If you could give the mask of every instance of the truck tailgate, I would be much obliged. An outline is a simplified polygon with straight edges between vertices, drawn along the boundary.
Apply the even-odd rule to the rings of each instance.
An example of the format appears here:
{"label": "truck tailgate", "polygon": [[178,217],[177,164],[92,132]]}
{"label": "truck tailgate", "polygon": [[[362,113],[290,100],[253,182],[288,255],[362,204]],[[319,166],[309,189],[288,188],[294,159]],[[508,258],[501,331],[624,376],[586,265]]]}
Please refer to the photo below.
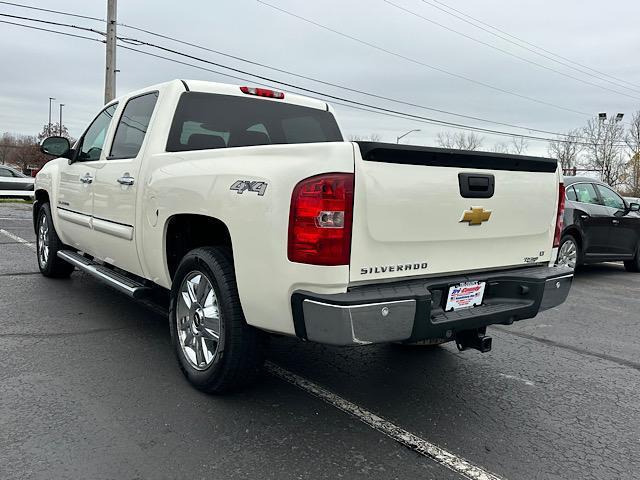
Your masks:
{"label": "truck tailgate", "polygon": [[355,282],[397,278],[418,275],[434,275],[502,268],[550,261],[556,218],[559,179],[556,161],[543,158],[362,142],[355,143],[355,186],[350,281]]}

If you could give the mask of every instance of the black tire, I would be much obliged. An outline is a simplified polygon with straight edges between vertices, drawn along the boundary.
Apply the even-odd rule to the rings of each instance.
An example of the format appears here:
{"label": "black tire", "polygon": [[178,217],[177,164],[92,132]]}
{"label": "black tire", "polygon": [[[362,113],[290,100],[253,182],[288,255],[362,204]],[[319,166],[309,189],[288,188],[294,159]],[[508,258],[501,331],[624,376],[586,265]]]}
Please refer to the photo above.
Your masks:
{"label": "black tire", "polygon": [[640,244],[636,250],[636,254],[634,259],[632,260],[624,261],[624,266],[627,272],[631,272],[635,273],[640,272]]}
{"label": "black tire", "polygon": [[[57,256],[58,251],[66,249],[58,236],[53,223],[50,207],[49,203],[44,203],[38,210],[36,233],[36,252],[39,268],[42,274],[47,277],[58,278],[68,278],[74,270],[74,266],[61,259]],[[43,247],[47,247],[47,253],[45,256]]]}
{"label": "black tire", "polygon": [[[558,250],[558,254],[562,251],[564,244],[570,241],[575,245],[576,251],[576,257],[574,269],[582,266],[582,258],[581,245],[573,235],[569,234],[566,234],[562,236]],[[556,263],[557,265],[559,262],[559,257]]]}
{"label": "black tire", "polygon": [[[174,276],[171,289],[169,318],[172,342],[182,371],[191,384],[200,390],[210,393],[222,393],[238,389],[252,383],[259,374],[264,362],[264,350],[265,334],[246,323],[239,298],[232,260],[229,250],[222,247],[203,247],[191,251],[182,259]],[[183,301],[181,290],[184,281],[195,272],[204,275],[212,287],[217,301],[219,320],[219,338],[216,350],[210,365],[198,370],[189,360],[180,340],[177,315],[179,308],[178,302]]]}

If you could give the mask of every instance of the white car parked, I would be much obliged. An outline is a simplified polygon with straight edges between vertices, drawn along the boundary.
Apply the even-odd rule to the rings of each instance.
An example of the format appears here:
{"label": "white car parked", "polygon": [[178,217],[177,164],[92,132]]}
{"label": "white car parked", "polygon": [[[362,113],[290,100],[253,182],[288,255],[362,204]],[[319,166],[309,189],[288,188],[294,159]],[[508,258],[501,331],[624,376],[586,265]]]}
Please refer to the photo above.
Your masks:
{"label": "white car parked", "polygon": [[218,393],[250,382],[263,363],[263,341],[269,331],[333,345],[360,345],[383,342],[438,343],[455,340],[459,348],[491,349],[485,327],[529,318],[566,300],[572,279],[572,269],[554,267],[561,228],[564,194],[557,162],[551,159],[365,142],[345,142],[330,106],[323,101],[261,88],[178,80],[143,89],[110,102],[97,115],[72,149],[65,138],[51,137],[42,141],[43,152],[59,156],[37,174],[34,211],[39,268],[46,277],[66,277],[77,267],[135,298],[156,289],[170,290],[170,332],[181,368],[195,387]]}

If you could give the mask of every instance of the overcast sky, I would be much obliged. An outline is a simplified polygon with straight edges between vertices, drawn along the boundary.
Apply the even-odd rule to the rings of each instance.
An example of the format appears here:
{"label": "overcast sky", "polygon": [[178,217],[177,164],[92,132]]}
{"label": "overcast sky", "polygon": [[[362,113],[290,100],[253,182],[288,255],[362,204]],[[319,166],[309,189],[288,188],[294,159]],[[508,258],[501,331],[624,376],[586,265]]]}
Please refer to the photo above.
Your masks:
{"label": "overcast sky", "polygon": [[[506,42],[440,11],[422,0],[389,0],[398,6],[498,48],[577,78],[573,79],[510,56],[445,29],[380,0],[327,0],[321,1],[263,0],[276,6],[402,56],[395,56],[310,24],[252,0],[166,1],[120,0],[117,21],[176,37],[227,53],[314,78],[429,107],[544,130],[564,132],[584,124],[590,114],[601,112],[631,114],[640,108],[640,1],[624,0],[613,3],[591,0],[534,1],[482,0],[443,0],[447,5],[567,59],[617,78],[601,80],[590,70],[577,71]],[[58,114],[58,103],[64,103],[64,122],[76,137],[103,103],[105,45],[0,23],[0,130],[35,135],[48,120],[48,97],[55,97],[54,120]],[[143,39],[255,73],[336,95],[412,114],[519,133],[527,131],[460,118],[372,98],[293,77],[119,27],[117,35]],[[187,66],[119,49],[117,94],[175,78],[200,79],[234,83],[247,83]],[[406,143],[431,145],[442,127],[335,106],[345,136],[379,134],[383,141],[395,142],[397,136],[415,127],[422,130],[405,138]],[[106,17],[106,0],[59,0],[55,2],[14,1],[101,18]],[[0,13],[39,18],[105,30],[102,23],[0,4]],[[427,64],[515,94],[508,94],[420,65]],[[546,143],[530,141],[528,154],[545,154]],[[485,148],[510,139],[483,134]],[[49,26],[55,29],[96,37],[89,33]],[[152,53],[165,54],[152,48],[139,47]]]}

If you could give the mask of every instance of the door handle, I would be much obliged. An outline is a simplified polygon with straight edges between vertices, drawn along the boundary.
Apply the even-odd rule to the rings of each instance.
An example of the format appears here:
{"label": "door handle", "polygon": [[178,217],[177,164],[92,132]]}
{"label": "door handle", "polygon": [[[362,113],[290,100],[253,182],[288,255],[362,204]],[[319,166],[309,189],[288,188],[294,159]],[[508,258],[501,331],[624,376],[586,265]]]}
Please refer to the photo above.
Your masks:
{"label": "door handle", "polygon": [[86,174],[80,177],[80,181],[85,184],[91,184],[93,180],[93,176],[92,176],[88,173],[86,173]]}
{"label": "door handle", "polygon": [[130,173],[125,173],[124,175],[117,179],[117,182],[122,185],[129,186],[134,185],[135,179],[128,174]]}
{"label": "door handle", "polygon": [[617,225],[621,222],[617,219],[613,219],[612,222],[615,225]]}
{"label": "door handle", "polygon": [[589,215],[585,214],[581,214],[580,217],[585,220],[589,218]]}

